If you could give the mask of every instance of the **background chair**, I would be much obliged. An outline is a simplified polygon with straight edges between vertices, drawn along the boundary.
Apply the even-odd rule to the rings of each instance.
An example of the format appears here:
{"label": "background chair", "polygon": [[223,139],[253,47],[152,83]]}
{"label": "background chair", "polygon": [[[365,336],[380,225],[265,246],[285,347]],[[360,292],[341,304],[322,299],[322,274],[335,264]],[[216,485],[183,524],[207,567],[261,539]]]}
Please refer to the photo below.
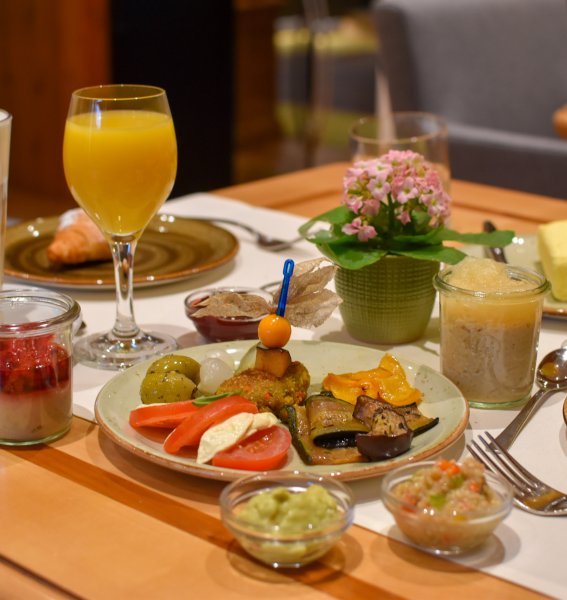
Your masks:
{"label": "background chair", "polygon": [[553,127],[553,112],[567,102],[567,2],[562,0],[374,0],[372,7],[381,47],[381,60],[388,78],[393,111],[420,110],[444,115],[449,124],[450,150],[452,175],[458,178],[559,197],[567,199],[567,141],[559,138]]}

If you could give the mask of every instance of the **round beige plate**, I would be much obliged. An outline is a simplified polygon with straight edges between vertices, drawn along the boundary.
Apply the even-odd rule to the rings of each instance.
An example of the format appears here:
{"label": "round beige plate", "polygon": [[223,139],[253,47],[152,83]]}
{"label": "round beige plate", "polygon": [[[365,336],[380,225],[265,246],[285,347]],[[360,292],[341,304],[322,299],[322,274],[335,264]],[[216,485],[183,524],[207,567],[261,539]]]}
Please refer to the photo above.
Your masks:
{"label": "round beige plate", "polygon": [[[539,259],[537,247],[537,239],[535,235],[516,235],[512,243],[504,248],[507,261],[512,265],[522,267],[543,273],[543,268]],[[567,302],[562,302],[555,299],[550,293],[544,298],[543,314],[548,317],[557,318],[567,318]],[[480,257],[485,256],[483,246],[467,246],[463,250],[472,256]]]}
{"label": "round beige plate", "polygon": [[[135,287],[153,286],[185,279],[219,267],[234,258],[239,248],[238,240],[228,231],[211,223],[163,214],[154,217],[144,232],[137,246],[134,275]],[[47,260],[46,249],[53,237],[59,222],[59,216],[37,219],[6,229],[5,275],[25,282],[49,286],[82,289],[115,289],[112,261],[92,263],[64,268],[53,268]]]}
{"label": "round beige plate", "polygon": [[[468,422],[469,412],[468,404],[454,384],[433,369],[398,358],[406,371],[409,381],[423,392],[424,398],[420,408],[425,415],[439,417],[439,424],[427,432],[415,437],[408,452],[398,457],[379,462],[362,463],[334,466],[307,466],[292,448],[289,453],[284,469],[331,475],[344,480],[362,479],[382,474],[410,461],[423,460],[439,452],[453,443],[461,436]],[[103,430],[118,444],[136,455],[169,468],[195,475],[220,480],[232,480],[242,476],[247,472],[196,464],[194,458],[167,454],[159,440],[147,438],[128,424],[129,412],[140,403],[139,388],[148,366],[153,361],[147,361],[118,374],[102,388],[97,398],[95,409],[96,418]],[[344,372],[369,369],[377,366],[384,353],[376,349],[359,346],[328,342],[306,341],[292,341],[287,346],[294,360],[299,360],[307,367],[311,375],[311,393],[319,391],[322,380],[328,372]],[[190,356],[200,361],[211,351],[229,351],[234,361],[238,361],[254,343],[248,341],[214,344],[181,350],[176,353]]]}

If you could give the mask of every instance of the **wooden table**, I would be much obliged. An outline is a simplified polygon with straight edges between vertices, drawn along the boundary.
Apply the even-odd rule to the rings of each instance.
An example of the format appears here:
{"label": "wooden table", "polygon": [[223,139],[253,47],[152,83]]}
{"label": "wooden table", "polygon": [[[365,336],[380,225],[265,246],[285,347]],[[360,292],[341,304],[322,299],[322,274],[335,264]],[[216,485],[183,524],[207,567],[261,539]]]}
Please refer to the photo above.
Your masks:
{"label": "wooden table", "polygon": [[[92,423],[75,417],[71,433],[49,446],[24,448],[0,447],[0,598],[188,598],[345,598],[529,598],[541,596],[529,590],[468,568],[424,554],[395,541],[355,525],[325,558],[304,570],[279,572],[261,566],[243,553],[220,523],[217,502],[223,484],[170,471],[135,457],[115,445]],[[455,200],[452,226],[463,231],[479,230],[487,216],[500,227],[533,232],[539,223],[552,219],[567,219],[567,202],[456,181],[451,189]],[[220,194],[261,206],[267,206],[309,217],[338,204],[345,165],[339,163],[220,190]]]}

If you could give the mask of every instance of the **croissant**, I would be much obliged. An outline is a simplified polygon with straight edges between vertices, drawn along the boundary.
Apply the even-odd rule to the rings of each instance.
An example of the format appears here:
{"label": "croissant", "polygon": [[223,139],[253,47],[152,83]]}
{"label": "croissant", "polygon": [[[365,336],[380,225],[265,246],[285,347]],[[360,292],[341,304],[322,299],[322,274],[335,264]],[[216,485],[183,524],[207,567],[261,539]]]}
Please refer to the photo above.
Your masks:
{"label": "croissant", "polygon": [[82,209],[78,208],[67,211],[61,215],[59,225],[52,241],[47,248],[47,258],[53,265],[73,265],[86,262],[107,260],[111,259],[111,253],[109,245],[102,233],[95,224]]}

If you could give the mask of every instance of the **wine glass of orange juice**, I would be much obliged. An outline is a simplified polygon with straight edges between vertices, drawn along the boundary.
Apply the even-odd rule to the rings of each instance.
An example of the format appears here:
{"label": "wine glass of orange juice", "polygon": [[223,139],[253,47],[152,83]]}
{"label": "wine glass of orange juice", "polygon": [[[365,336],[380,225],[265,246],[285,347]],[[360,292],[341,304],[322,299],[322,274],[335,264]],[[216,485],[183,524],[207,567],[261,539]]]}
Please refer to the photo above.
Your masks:
{"label": "wine glass of orange juice", "polygon": [[64,133],[63,158],[66,180],[74,198],[101,230],[108,241],[112,250],[116,284],[116,318],[111,332],[89,335],[75,345],[77,360],[91,365],[109,369],[120,369],[152,356],[175,349],[177,345],[174,339],[164,334],[142,331],[136,324],[133,309],[133,268],[136,245],[146,226],[169,195],[174,183],[177,166],[177,149],[174,127],[165,91],[159,87],[136,85],[103,85],[76,90],[72,95]]}

